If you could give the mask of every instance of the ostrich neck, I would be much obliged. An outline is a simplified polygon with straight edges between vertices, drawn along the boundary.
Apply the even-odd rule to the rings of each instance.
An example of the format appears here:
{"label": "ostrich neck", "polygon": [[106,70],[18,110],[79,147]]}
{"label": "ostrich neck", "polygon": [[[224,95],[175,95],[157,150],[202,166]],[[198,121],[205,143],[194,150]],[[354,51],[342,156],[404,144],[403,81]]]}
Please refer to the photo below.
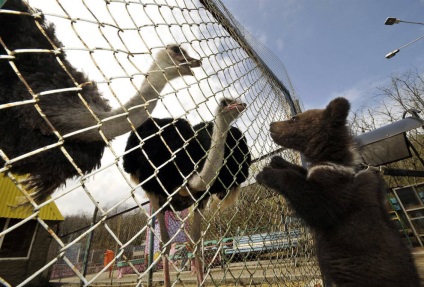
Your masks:
{"label": "ostrich neck", "polygon": [[[107,138],[110,139],[128,132],[132,130],[128,121],[128,117],[136,128],[141,125],[150,115],[157,104],[157,100],[162,90],[168,82],[168,80],[162,72],[156,70],[155,72],[150,72],[149,74],[143,82],[140,89],[124,106],[128,113],[125,117],[125,110],[121,107],[114,110],[107,116],[110,117],[119,116],[116,118],[102,123],[102,130]],[[108,117],[103,117],[102,120],[103,120]]]}
{"label": "ostrich neck", "polygon": [[[166,77],[164,73],[160,70],[156,64],[153,64],[150,68],[148,74],[142,84],[138,92],[122,107],[117,108],[109,112],[93,109],[94,112],[101,121],[101,130],[105,136],[109,140],[126,133],[132,131],[128,118],[135,127],[140,126],[150,115],[155,107],[160,93],[170,79]],[[97,129],[91,129],[74,136],[76,139],[84,141],[102,141],[102,137]],[[83,117],[79,117],[82,129],[93,125],[93,116],[89,113],[85,112]],[[86,120],[84,122],[84,116]]]}
{"label": "ostrich neck", "polygon": [[229,128],[231,121],[226,121],[222,115],[218,115],[215,122],[211,138],[211,146],[209,150],[203,167],[201,171],[192,175],[188,182],[188,186],[194,191],[203,191],[213,184],[221,167],[223,163],[226,139]]}

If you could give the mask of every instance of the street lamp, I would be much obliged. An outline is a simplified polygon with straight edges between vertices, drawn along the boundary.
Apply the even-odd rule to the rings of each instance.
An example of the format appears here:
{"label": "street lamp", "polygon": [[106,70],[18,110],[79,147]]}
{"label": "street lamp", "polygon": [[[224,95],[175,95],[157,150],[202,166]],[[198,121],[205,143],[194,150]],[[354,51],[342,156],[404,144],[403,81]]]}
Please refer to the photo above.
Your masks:
{"label": "street lamp", "polygon": [[[424,25],[424,23],[422,22],[405,21],[403,20],[392,17],[388,17],[385,22],[385,25],[390,25],[402,23],[408,23],[413,24]],[[423,35],[419,37],[410,42],[395,50],[388,53],[385,57],[388,59],[389,59],[393,57],[402,49],[407,46],[408,46],[424,37],[424,35]]]}
{"label": "street lamp", "polygon": [[395,56],[400,50],[401,49],[397,49],[389,53],[385,56],[388,60],[389,59]]}
{"label": "street lamp", "polygon": [[424,25],[424,23],[423,22],[419,22],[405,21],[392,17],[388,17],[385,22],[385,25],[388,25],[399,24],[400,22],[405,23],[415,24]]}

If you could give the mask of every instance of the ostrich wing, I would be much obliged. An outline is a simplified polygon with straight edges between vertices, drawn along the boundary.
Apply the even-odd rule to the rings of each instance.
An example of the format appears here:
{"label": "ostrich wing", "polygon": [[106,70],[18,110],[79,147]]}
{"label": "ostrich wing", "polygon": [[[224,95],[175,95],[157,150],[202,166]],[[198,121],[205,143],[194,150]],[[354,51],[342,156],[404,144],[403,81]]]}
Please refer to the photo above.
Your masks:
{"label": "ostrich wing", "polygon": [[[158,119],[155,118],[146,120],[137,130],[138,134],[143,141],[142,147],[134,150],[124,156],[124,170],[129,173],[137,176],[140,182],[147,180],[142,186],[145,191],[165,194],[162,184],[167,192],[172,192],[184,184],[184,180],[193,172],[196,163],[200,160],[201,156],[199,144],[194,138],[194,132],[191,126],[186,120],[182,119],[175,121],[169,118],[163,119]],[[126,151],[140,144],[138,137],[132,131],[127,142]],[[155,172],[157,168],[157,175],[153,176]]]}

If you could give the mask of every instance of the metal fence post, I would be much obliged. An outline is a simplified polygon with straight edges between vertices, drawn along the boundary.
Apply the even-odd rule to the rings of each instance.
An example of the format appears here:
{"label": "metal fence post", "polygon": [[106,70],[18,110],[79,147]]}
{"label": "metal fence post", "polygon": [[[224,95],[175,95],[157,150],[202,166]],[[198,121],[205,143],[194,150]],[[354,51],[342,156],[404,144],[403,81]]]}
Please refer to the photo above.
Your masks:
{"label": "metal fence post", "polygon": [[[91,242],[93,237],[94,231],[94,230],[89,233],[85,250],[83,262],[83,276],[85,277],[87,272],[88,262],[89,253],[91,248]],[[90,227],[90,228],[95,224],[97,216],[98,211],[98,207],[96,206],[94,211],[92,221]],[[80,281],[80,286],[83,286],[83,281]]]}
{"label": "metal fence post", "polygon": [[[152,216],[151,221],[151,225],[149,241],[149,249],[148,262],[148,266],[151,267],[153,262],[154,252],[154,235],[153,231],[155,227],[155,216]],[[153,267],[149,269],[148,276],[148,287],[152,287],[153,285]],[[155,211],[152,206],[151,208],[151,213],[152,215]]]}

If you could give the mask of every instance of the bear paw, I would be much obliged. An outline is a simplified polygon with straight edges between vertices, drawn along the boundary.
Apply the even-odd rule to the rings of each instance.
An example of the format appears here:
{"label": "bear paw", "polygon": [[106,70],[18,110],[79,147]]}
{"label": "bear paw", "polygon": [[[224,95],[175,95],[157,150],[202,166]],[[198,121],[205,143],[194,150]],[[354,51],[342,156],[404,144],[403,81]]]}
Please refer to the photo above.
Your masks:
{"label": "bear paw", "polygon": [[271,160],[270,165],[272,168],[283,169],[288,168],[292,168],[293,164],[287,161],[281,157],[279,156],[274,156]]}
{"label": "bear paw", "polygon": [[272,168],[273,167],[265,167],[256,177],[257,182],[270,188],[278,188],[279,186],[278,182],[280,170]]}

